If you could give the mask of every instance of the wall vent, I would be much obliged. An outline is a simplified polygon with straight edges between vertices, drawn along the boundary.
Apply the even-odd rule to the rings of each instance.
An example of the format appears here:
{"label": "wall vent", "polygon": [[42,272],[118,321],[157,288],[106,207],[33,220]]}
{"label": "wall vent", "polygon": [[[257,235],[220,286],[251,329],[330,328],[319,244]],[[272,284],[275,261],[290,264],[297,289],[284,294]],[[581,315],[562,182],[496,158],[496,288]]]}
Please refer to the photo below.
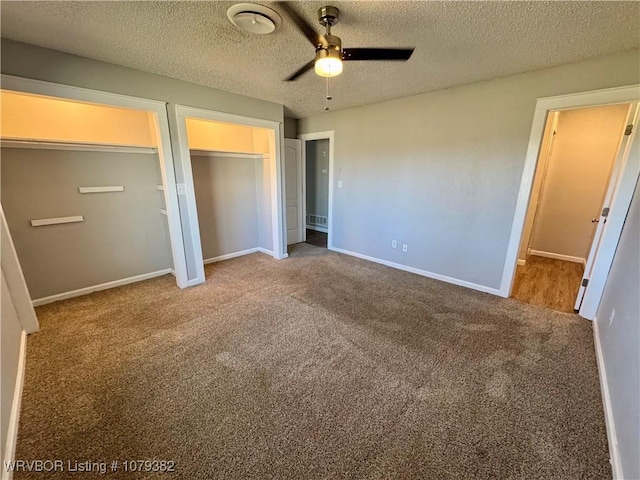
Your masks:
{"label": "wall vent", "polygon": [[309,225],[321,227],[327,227],[327,217],[314,214],[307,214],[307,225]]}

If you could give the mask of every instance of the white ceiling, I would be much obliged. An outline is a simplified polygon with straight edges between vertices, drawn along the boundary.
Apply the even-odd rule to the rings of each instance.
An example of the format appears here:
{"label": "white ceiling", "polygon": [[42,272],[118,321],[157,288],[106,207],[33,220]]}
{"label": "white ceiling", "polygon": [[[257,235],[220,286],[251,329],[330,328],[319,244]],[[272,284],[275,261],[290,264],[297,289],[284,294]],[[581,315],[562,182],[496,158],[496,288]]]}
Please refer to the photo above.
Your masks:
{"label": "white ceiling", "polygon": [[[340,21],[332,32],[342,38],[343,47],[417,47],[409,62],[346,62],[343,74],[331,81],[332,109],[345,108],[578,61],[640,46],[640,2],[524,2],[330,1],[341,10]],[[227,21],[226,9],[236,2],[121,2],[117,1],[97,2],[80,1],[26,2],[2,1],[2,36],[11,39],[284,104],[290,116],[303,117],[321,113],[324,107],[325,80],[310,72],[295,82],[283,82],[284,78],[313,58],[313,48],[282,12],[283,24],[275,33],[265,36],[247,34],[238,30]],[[293,7],[315,25],[317,9],[328,1],[291,2]]]}

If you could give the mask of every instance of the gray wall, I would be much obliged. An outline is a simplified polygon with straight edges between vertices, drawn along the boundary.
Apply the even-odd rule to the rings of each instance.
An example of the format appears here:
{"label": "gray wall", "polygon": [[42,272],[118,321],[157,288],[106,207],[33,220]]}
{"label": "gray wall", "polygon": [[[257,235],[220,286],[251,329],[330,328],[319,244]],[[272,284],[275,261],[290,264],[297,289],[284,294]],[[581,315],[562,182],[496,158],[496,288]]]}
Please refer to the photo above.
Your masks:
{"label": "gray wall", "polygon": [[298,120],[294,118],[288,117],[284,117],[284,137],[287,138],[296,139],[298,134]]}
{"label": "gray wall", "polygon": [[4,272],[1,274],[1,295],[0,300],[1,310],[0,343],[1,341],[0,360],[1,364],[0,381],[0,436],[1,440],[0,449],[0,460],[4,462],[7,445],[9,422],[17,379],[22,329],[17,313],[6,282]]}
{"label": "gray wall", "polygon": [[[156,189],[159,164],[158,155],[2,148],[1,175],[1,201],[31,296],[36,299],[116,280],[170,268],[172,261],[166,216],[161,214],[162,194]],[[29,224],[31,219],[68,216],[83,215],[86,221],[79,223],[34,227]],[[126,191],[113,193],[79,194],[78,186],[124,185]]]}
{"label": "gray wall", "polygon": [[[640,56],[637,50],[593,60],[360,107],[325,113],[298,121],[301,133],[335,130],[334,182],[342,180],[343,188],[338,190],[334,184],[333,239],[335,247],[497,289],[500,285],[522,172],[537,98],[632,84],[640,82]],[[407,253],[391,248],[393,238],[409,246]]]}
{"label": "gray wall", "polygon": [[220,256],[259,247],[258,213],[257,170],[262,168],[262,162],[252,158],[233,158],[198,156],[193,155],[192,165],[203,255],[205,260]]}
{"label": "gray wall", "polygon": [[[611,402],[623,472],[622,479],[640,479],[640,297],[640,186],[636,185],[634,196],[615,255],[596,318]],[[635,148],[630,158],[637,162],[640,155],[638,148],[640,140],[636,135]]]}
{"label": "gray wall", "polygon": [[[176,104],[235,114],[284,123],[284,109],[282,105],[231,93],[137,70],[9,40],[1,39],[1,69],[3,74],[7,74],[103,91],[162,101],[168,103],[167,108],[171,112]],[[185,245],[190,245],[190,223],[186,211],[185,196],[178,196]],[[179,157],[177,133],[177,126],[171,114],[169,118],[173,153],[175,159]],[[196,277],[196,260],[188,248],[186,257],[188,276],[191,280]],[[176,181],[184,182],[184,173],[177,164],[176,169]]]}
{"label": "gray wall", "polygon": [[[314,214],[322,216],[328,216],[329,158],[329,139],[323,139],[321,140],[314,140],[305,142],[306,182],[306,208],[307,214]],[[322,173],[323,169],[327,173]]]}

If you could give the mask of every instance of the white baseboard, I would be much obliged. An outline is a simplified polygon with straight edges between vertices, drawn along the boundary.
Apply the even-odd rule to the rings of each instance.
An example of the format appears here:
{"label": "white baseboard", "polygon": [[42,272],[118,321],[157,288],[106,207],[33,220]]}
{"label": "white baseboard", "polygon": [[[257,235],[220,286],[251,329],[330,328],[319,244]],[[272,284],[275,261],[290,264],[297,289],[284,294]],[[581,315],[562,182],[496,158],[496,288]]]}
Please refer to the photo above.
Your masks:
{"label": "white baseboard", "polygon": [[258,252],[273,256],[273,252],[264,248],[260,247],[253,248],[222,255],[204,260],[203,262],[205,265],[222,261],[246,255]]}
{"label": "white baseboard", "polygon": [[605,422],[609,447],[610,461],[612,468],[614,480],[621,480],[625,478],[623,473],[618,444],[612,407],[605,366],[599,334],[598,319],[594,317],[593,322],[594,339],[596,354],[597,366],[599,374],[601,392],[605,416]]}
{"label": "white baseboard", "polygon": [[448,283],[500,296],[499,289],[485,286],[435,273],[377,258],[334,247],[330,247],[327,249],[341,253],[377,263],[394,268],[423,276]]}
{"label": "white baseboard", "polygon": [[6,466],[15,460],[15,455],[18,432],[20,409],[24,383],[26,360],[26,346],[27,338],[26,333],[23,329],[21,338],[15,388],[14,392],[7,433],[5,454],[3,459],[2,472],[2,480],[11,480],[13,477],[13,470],[7,471]]}
{"label": "white baseboard", "polygon": [[165,269],[157,271],[126,278],[101,284],[87,287],[80,289],[54,295],[33,300],[32,303],[34,307],[43,305],[57,301],[76,297],[86,295],[91,293],[146,280],[160,276],[173,273],[173,269]]}
{"label": "white baseboard", "polygon": [[560,260],[583,264],[583,266],[586,265],[586,258],[565,255],[542,251],[534,250],[530,250],[531,255]]}
{"label": "white baseboard", "polygon": [[517,260],[517,265],[523,266],[526,265],[526,260],[520,259]]}
{"label": "white baseboard", "polygon": [[257,247],[253,248],[222,255],[204,260],[203,262],[205,265],[222,261],[242,256],[262,251]]}
{"label": "white baseboard", "polygon": [[259,247],[253,248],[222,255],[204,260],[203,262],[205,265],[222,261],[246,255],[258,252],[273,256],[273,252],[269,250]]}
{"label": "white baseboard", "polygon": [[324,233],[328,233],[328,229],[325,227],[314,226],[310,225],[306,225],[305,228],[309,230],[312,230]]}

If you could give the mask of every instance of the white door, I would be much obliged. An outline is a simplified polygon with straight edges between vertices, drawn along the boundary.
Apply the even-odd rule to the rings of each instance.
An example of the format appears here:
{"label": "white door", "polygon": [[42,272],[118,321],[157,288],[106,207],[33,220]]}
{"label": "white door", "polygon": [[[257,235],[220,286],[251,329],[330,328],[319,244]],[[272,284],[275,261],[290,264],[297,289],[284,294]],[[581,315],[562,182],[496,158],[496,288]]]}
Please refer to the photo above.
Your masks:
{"label": "white door", "polygon": [[592,277],[594,264],[602,239],[610,209],[616,193],[620,184],[621,177],[628,159],[630,151],[632,137],[631,132],[637,128],[638,118],[640,111],[640,104],[633,104],[630,108],[626,123],[627,127],[621,141],[617,156],[613,167],[602,210],[599,217],[591,248],[588,257],[583,277],[574,308],[577,311],[579,311],[591,278]]}
{"label": "white door", "polygon": [[303,217],[302,176],[302,144],[301,140],[293,139],[285,139],[285,174],[286,208],[287,245],[303,241]]}

